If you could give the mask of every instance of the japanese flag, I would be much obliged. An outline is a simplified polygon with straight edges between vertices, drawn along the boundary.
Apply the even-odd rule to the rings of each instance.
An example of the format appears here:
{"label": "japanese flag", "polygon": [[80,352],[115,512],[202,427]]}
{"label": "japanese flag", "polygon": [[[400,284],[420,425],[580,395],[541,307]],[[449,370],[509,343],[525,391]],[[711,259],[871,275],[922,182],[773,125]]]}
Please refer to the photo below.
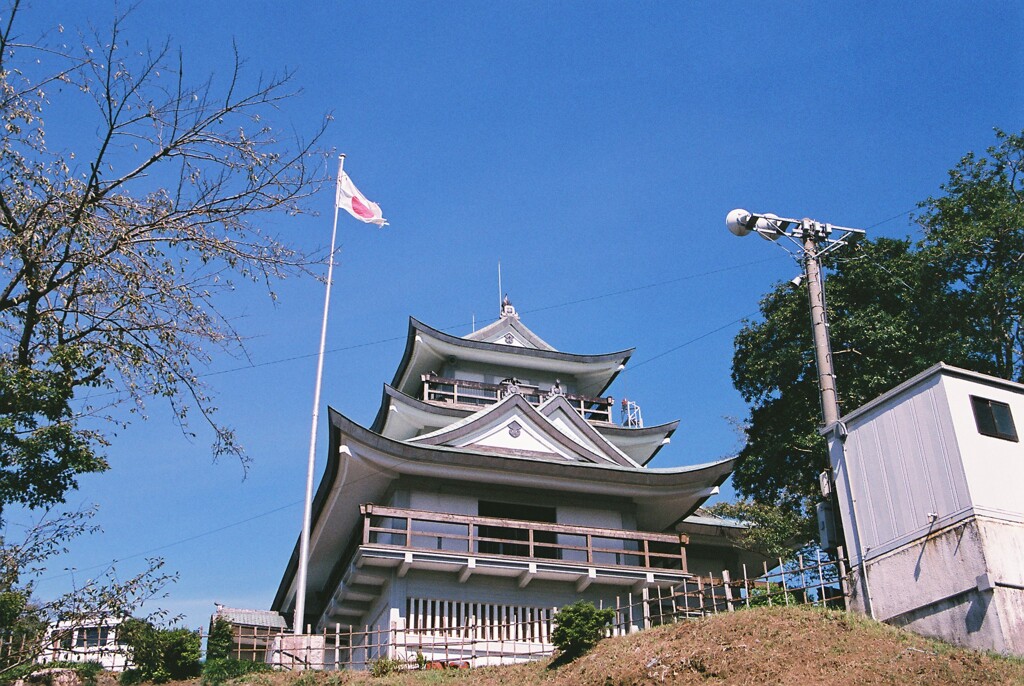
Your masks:
{"label": "japanese flag", "polygon": [[387,221],[383,218],[381,209],[377,204],[370,201],[356,188],[347,174],[341,170],[338,175],[336,204],[339,209],[344,209],[355,218],[367,223],[373,223],[380,227],[387,225]]}

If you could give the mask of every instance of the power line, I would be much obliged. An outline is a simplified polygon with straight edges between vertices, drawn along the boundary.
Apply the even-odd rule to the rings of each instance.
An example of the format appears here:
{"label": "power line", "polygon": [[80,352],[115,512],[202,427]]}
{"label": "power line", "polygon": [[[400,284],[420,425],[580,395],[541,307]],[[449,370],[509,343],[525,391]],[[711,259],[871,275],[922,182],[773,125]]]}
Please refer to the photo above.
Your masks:
{"label": "power line", "polygon": [[640,362],[630,365],[625,371],[632,371],[639,367],[666,356],[684,347],[688,346],[712,335],[735,325],[758,314],[760,311],[754,311],[731,321],[703,334],[688,340],[663,352],[646,359]]}
{"label": "power line", "polygon": [[[96,565],[80,569],[75,571],[87,571],[106,568],[125,561],[143,557],[162,550],[209,536],[302,504],[302,500],[289,503],[247,518],[145,550],[118,558],[107,564]],[[697,342],[734,325],[758,313],[754,312],[745,315],[690,339],[665,351],[630,366],[626,371],[630,371],[668,355],[682,348]],[[71,571],[42,578],[47,581],[61,578],[72,575]],[[371,477],[372,474],[346,482],[350,485]],[[410,462],[407,458],[397,457],[400,461]],[[629,292],[636,289],[630,289],[622,292]]]}
{"label": "power line", "polygon": [[[302,504],[302,500],[292,502],[247,518],[168,543],[136,553],[113,560],[109,563],[100,564],[76,570],[74,571],[86,571],[98,569],[109,568],[116,564],[129,560],[147,556],[155,552],[159,551],[221,532],[241,525]],[[44,577],[43,582],[73,575],[73,570],[65,573]]]}
{"label": "power line", "polygon": [[889,218],[876,223],[872,225],[865,228],[865,231],[870,230],[877,227],[899,218],[912,214],[917,208],[915,208],[900,213]]}
{"label": "power line", "polygon": [[524,310],[523,314],[530,314],[593,301],[671,284],[687,280],[691,280],[760,264],[775,260],[778,257],[770,257],[741,264],[729,266],[696,274],[692,274],[612,292],[538,308],[530,310]]}
{"label": "power line", "polygon": [[[772,261],[779,258],[771,257],[724,267],[699,273],[690,274],[656,282],[587,297],[523,311],[523,314],[532,314],[594,301],[677,283],[683,281],[697,279]],[[317,353],[309,353],[281,358],[204,373],[196,376],[209,377],[286,363],[316,357]],[[326,350],[327,354],[346,352],[362,348],[405,340],[405,336],[397,336],[364,342]],[[443,331],[449,331],[471,325],[470,321],[439,328]]]}

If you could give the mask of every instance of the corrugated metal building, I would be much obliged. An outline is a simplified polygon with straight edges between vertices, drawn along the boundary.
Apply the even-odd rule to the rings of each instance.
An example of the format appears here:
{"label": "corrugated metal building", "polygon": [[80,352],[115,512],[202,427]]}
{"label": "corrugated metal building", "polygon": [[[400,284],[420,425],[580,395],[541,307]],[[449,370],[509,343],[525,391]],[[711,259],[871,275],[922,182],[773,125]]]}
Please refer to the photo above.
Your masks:
{"label": "corrugated metal building", "polygon": [[940,363],[841,419],[829,433],[830,456],[851,566],[855,577],[853,606],[878,619],[972,647],[1024,655],[1024,476],[1024,445],[1020,442],[1016,423],[1024,414],[1024,386]]}

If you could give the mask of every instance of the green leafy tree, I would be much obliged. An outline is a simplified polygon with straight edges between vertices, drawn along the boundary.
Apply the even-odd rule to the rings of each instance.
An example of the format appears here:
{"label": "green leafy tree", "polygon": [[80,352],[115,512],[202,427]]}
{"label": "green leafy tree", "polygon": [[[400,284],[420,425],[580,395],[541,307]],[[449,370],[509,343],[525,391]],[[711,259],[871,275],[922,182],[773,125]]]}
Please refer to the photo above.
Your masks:
{"label": "green leafy tree", "polygon": [[[921,240],[870,239],[833,254],[827,259],[827,304],[841,409],[852,410],[939,361],[1015,380],[1024,380],[1024,182],[1024,137],[996,131],[997,142],[983,158],[968,153],[950,173],[942,195],[922,202],[918,221],[924,232]],[[760,320],[747,322],[734,341],[733,383],[751,407],[746,442],[734,480],[738,493],[760,503],[778,506],[794,514],[809,514],[809,505],[819,498],[816,475],[827,467],[826,442],[818,433],[821,415],[805,293],[781,283],[762,299]]]}
{"label": "green leafy tree", "polygon": [[925,236],[922,247],[923,256],[937,268],[938,284],[956,303],[955,314],[967,316],[960,332],[967,344],[971,367],[1006,379],[1024,381],[1024,246],[1024,133],[1016,135],[996,130],[997,144],[989,148],[987,158],[968,153],[949,174],[949,179],[941,188],[944,194],[921,202],[922,214],[917,218]]}
{"label": "green leafy tree", "polygon": [[[866,240],[828,262],[827,300],[836,374],[842,408],[853,409],[939,360],[961,365],[970,362],[946,293],[935,288],[936,277],[931,266],[909,240]],[[736,337],[733,370],[733,383],[751,407],[745,445],[733,480],[739,493],[756,501],[797,515],[806,514],[809,503],[817,497],[817,474],[827,467],[826,444],[818,432],[821,413],[806,293],[787,284],[775,287],[761,302],[761,321],[748,322]]]}
{"label": "green leafy tree", "polygon": [[[119,405],[140,413],[151,396],[166,399],[186,433],[195,414],[214,436],[213,455],[245,455],[233,432],[216,420],[216,410],[197,373],[215,348],[238,349],[241,337],[218,309],[219,296],[241,278],[271,285],[279,278],[308,272],[309,259],[260,228],[266,217],[298,213],[324,179],[323,157],[316,150],[322,126],[307,140],[281,136],[266,122],[294,92],[291,74],[247,79],[240,58],[217,72],[227,77],[193,83],[184,77],[184,57],[169,45],[128,47],[124,16],[114,18],[110,32],[69,36],[53,17],[54,30],[39,40],[19,34],[20,1],[10,0],[0,12],[0,320],[0,508],[12,502],[39,508],[61,502],[80,474],[105,470],[104,450],[113,428],[127,421]],[[95,138],[68,131],[71,119],[76,130],[96,131]],[[74,141],[52,149],[48,140]]]}
{"label": "green leafy tree", "polygon": [[817,535],[817,531],[809,525],[809,520],[798,516],[788,510],[747,500],[741,500],[730,503],[718,503],[705,509],[712,515],[744,522],[749,527],[743,534],[742,545],[748,549],[762,554],[767,557],[789,559],[796,549],[802,548]]}

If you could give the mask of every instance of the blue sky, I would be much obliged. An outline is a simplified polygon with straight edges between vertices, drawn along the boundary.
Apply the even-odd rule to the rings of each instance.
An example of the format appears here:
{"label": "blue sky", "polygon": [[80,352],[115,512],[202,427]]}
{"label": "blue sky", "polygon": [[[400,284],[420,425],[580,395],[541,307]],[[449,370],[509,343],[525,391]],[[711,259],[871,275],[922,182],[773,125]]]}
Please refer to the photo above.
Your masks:
{"label": "blue sky", "polygon": [[[382,206],[391,226],[381,231],[343,216],[339,229],[342,250],[335,276],[322,402],[367,425],[402,354],[408,315],[460,335],[497,317],[499,259],[504,285],[526,324],[560,350],[593,354],[637,346],[632,365],[609,392],[638,401],[648,424],[680,419],[680,428],[653,466],[694,464],[732,455],[740,442],[734,425],[747,411],[730,382],[732,337],[773,283],[795,277],[799,269],[781,250],[755,237],[736,239],[724,229],[724,216],[735,206],[868,229],[872,236],[901,236],[913,231],[907,212],[934,193],[963,153],[991,145],[993,127],[1019,131],[1024,110],[1024,10],[1019,3],[669,2],[442,2],[148,2],[136,8],[125,28],[134,45],[170,39],[184,51],[187,77],[224,79],[234,38],[252,76],[293,68],[302,91],[273,122],[311,132],[326,113],[334,116],[325,143],[347,154],[346,169],[363,192]],[[207,378],[225,422],[233,425],[255,461],[247,479],[231,460],[211,465],[208,436],[185,439],[158,401],[114,440],[108,473],[84,478],[70,505],[97,503],[104,533],[81,541],[45,574],[40,592],[55,593],[70,582],[98,573],[114,559],[125,576],[140,567],[142,555],[160,554],[181,577],[162,604],[193,628],[207,623],[214,601],[241,607],[268,607],[299,531],[323,287],[311,279],[283,283],[275,306],[263,292],[244,287],[222,304],[246,336],[250,359],[217,356]],[[29,2],[21,22],[24,36],[62,24],[68,32],[109,23],[112,3]],[[320,217],[279,218],[265,227],[313,251],[330,242],[330,189],[315,199]],[[90,150],[93,144],[55,99],[49,136]]]}

